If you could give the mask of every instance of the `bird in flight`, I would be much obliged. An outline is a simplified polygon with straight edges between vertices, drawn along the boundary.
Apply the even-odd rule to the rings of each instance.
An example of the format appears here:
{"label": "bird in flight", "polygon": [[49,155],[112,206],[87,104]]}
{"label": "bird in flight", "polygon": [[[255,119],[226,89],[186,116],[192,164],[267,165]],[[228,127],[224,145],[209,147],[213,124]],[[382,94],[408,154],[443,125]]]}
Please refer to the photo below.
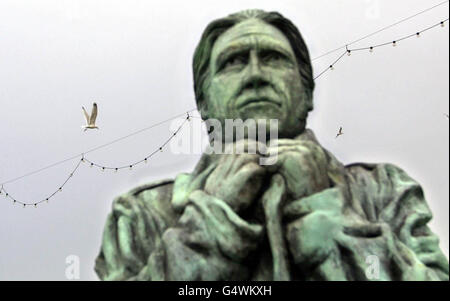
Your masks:
{"label": "bird in flight", "polygon": [[97,107],[97,105],[94,101],[93,106],[91,111],[91,115],[89,115],[84,107],[82,107],[84,115],[86,119],[86,125],[82,126],[82,129],[83,127],[85,132],[88,129],[99,129],[95,124],[96,119],[98,110]]}
{"label": "bird in flight", "polygon": [[448,119],[449,119],[449,115],[444,113],[444,114],[447,118]]}
{"label": "bird in flight", "polygon": [[339,131],[336,136],[335,138],[338,138],[339,136],[344,134],[342,131],[342,126],[341,128],[340,126]]}

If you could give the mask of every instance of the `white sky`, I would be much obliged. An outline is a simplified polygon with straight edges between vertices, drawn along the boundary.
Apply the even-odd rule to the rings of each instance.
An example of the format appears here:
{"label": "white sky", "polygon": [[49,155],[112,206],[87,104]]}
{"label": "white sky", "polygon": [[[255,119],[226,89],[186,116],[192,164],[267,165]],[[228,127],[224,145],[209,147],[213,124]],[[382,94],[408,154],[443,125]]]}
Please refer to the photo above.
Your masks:
{"label": "white sky", "polygon": [[[258,1],[242,0],[212,1],[149,1],[1,0],[0,6],[0,183],[108,142],[191,109],[195,107],[191,66],[193,51],[205,26],[212,20],[243,9],[254,8],[279,11],[299,27],[314,57],[441,2],[425,0],[326,0]],[[430,228],[441,237],[441,246],[448,258],[449,245],[449,120],[443,115],[449,112],[449,34],[447,26],[427,31],[421,38],[402,41],[395,49],[391,46],[346,57],[335,68],[317,81],[314,112],[310,115],[309,124],[322,144],[344,163],[361,162],[391,162],[401,167],[422,184],[434,217]],[[190,172],[198,160],[199,155],[177,155],[166,151],[144,166],[116,173],[81,168],[71,182],[52,201],[37,208],[21,208],[0,197],[0,280],[65,280],[66,256],[73,254],[80,257],[82,280],[95,280],[94,261],[99,251],[104,223],[114,197],[139,184],[162,178],[173,178],[178,172]],[[106,165],[121,165],[141,159],[154,150],[168,138],[170,122],[90,154],[88,158]],[[58,187],[76,164],[74,160],[5,186],[18,200],[31,201],[44,198]],[[390,41],[432,25],[449,17],[447,4],[355,45],[359,47]],[[98,131],[82,132],[83,117],[80,109],[82,105],[89,107],[94,99],[99,104]],[[336,53],[314,62],[315,74],[327,67],[340,53]],[[343,126],[345,135],[334,139],[338,126]]]}

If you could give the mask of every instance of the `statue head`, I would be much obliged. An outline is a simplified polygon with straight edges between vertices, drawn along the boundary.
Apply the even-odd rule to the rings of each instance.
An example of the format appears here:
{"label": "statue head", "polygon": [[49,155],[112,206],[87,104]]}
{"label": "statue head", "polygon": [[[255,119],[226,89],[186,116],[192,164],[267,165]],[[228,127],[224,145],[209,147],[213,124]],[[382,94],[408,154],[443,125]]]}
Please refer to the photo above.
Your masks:
{"label": "statue head", "polygon": [[313,109],[313,98],[314,82],[308,49],[299,31],[292,22],[276,12],[266,12],[259,10],[246,10],[212,22],[207,26],[195,51],[193,63],[194,85],[197,104],[204,120],[211,118],[218,119],[223,123],[225,119],[260,120],[278,119],[278,136],[282,138],[291,138],[304,132],[308,112]]}

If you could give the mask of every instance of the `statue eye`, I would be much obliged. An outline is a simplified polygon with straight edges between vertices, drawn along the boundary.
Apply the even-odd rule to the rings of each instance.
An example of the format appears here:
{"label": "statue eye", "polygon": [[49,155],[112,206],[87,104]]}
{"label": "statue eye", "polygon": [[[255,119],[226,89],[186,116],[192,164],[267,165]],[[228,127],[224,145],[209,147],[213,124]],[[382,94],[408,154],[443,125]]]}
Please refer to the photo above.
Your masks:
{"label": "statue eye", "polygon": [[261,58],[264,62],[269,63],[278,62],[284,59],[284,56],[278,52],[272,51],[264,53],[261,54]]}
{"label": "statue eye", "polygon": [[235,56],[234,56],[229,59],[224,63],[223,68],[224,69],[235,67],[238,67],[243,65],[246,64],[247,60],[247,58],[243,55],[237,55]]}

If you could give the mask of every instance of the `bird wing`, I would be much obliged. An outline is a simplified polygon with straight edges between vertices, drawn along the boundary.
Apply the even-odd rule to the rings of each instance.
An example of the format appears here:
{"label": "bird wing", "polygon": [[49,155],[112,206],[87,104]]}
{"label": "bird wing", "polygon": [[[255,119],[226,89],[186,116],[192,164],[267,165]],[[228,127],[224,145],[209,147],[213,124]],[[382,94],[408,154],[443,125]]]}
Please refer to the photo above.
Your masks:
{"label": "bird wing", "polygon": [[89,115],[84,107],[82,107],[83,112],[86,119],[87,124],[89,124],[90,117],[89,116]]}
{"label": "bird wing", "polygon": [[93,125],[95,124],[96,119],[98,110],[96,102],[95,104],[94,102],[90,118],[90,124]]}

